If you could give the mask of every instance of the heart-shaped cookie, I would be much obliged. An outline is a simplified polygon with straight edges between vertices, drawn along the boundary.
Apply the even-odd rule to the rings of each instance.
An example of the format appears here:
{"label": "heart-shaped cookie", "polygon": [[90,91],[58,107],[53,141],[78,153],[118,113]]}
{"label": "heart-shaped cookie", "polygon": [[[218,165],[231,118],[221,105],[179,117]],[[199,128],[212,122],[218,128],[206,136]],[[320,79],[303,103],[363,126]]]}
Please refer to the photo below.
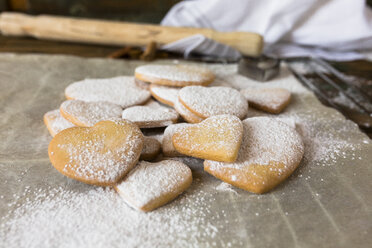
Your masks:
{"label": "heart-shaped cookie", "polygon": [[187,189],[192,184],[192,173],[188,166],[179,161],[169,160],[164,160],[156,163],[153,163],[142,161],[134,168],[124,180],[114,187],[117,191],[129,205],[137,209],[147,212],[159,207],[167,203],[175,198]]}
{"label": "heart-shaped cookie", "polygon": [[198,123],[204,120],[204,118],[202,118],[196,115],[189,110],[180,102],[178,98],[177,98],[174,104],[174,108],[182,117],[186,122],[191,123]]}
{"label": "heart-shaped cookie", "polygon": [[164,133],[162,141],[162,151],[164,155],[164,156],[169,157],[184,156],[184,155],[179,153],[175,148],[173,145],[172,138],[175,132],[184,128],[184,127],[191,126],[191,124],[183,123],[177,123],[179,124],[174,124],[167,127],[164,131]]}
{"label": "heart-shaped cookie", "polygon": [[157,100],[162,103],[173,107],[175,102],[176,101],[178,97],[178,93],[180,89],[181,88],[164,86],[153,84],[151,84],[150,87],[150,91],[152,96]]}
{"label": "heart-shaped cookie", "polygon": [[263,111],[275,114],[279,114],[289,103],[291,98],[291,94],[288,90],[281,88],[247,88],[240,91],[243,96],[248,100],[250,106]]}
{"label": "heart-shaped cookie", "polygon": [[135,71],[135,78],[141,81],[148,82],[161,85],[174,86],[180,87],[190,85],[208,85],[213,81],[215,77],[213,73],[208,69],[203,67],[199,67],[186,65],[144,65],[136,68]]}
{"label": "heart-shaped cookie", "polygon": [[151,96],[150,92],[137,86],[135,82],[133,77],[125,76],[121,76],[119,77],[110,78],[102,79],[88,79],[70,84],[65,90],[65,95],[67,99],[72,100],[80,100],[90,102],[94,102],[101,101],[110,102],[119,105],[123,108],[135,105],[142,104],[148,100]]}
{"label": "heart-shaped cookie", "polygon": [[122,113],[122,118],[132,121],[136,124],[141,128],[147,128],[164,127],[176,123],[179,117],[178,113],[174,110],[168,107],[162,106],[158,103],[154,101],[149,101],[151,102],[144,106],[135,106],[125,109]]}
{"label": "heart-shaped cookie", "polygon": [[77,126],[88,127],[92,126],[98,122],[104,120],[108,120],[112,118],[120,118],[122,113],[122,108],[118,105],[108,102],[88,102],[77,100],[67,100],[61,104],[60,109],[61,114],[64,118],[68,120]]}
{"label": "heart-shaped cookie", "polygon": [[240,93],[240,92],[232,88],[226,87],[213,87],[193,86],[189,86],[181,89],[179,93],[179,99],[182,104],[188,109],[196,115],[202,118],[206,118],[217,115],[227,114],[234,115],[242,119],[247,115],[248,109],[248,105],[247,101]]}
{"label": "heart-shaped cookie", "polygon": [[242,139],[243,133],[243,126],[241,121],[238,117],[231,115],[220,115],[208,118],[200,123],[191,125],[176,131],[172,138],[173,144],[176,150],[181,153],[190,156],[205,159],[227,162],[233,162],[236,160]]}
{"label": "heart-shaped cookie", "polygon": [[230,184],[254,193],[264,193],[272,189],[286,179],[298,166],[303,156],[304,150],[304,146],[301,138],[295,129],[280,121],[273,118],[263,117],[254,117],[243,120],[244,132],[243,139],[237,160],[235,163],[225,163],[208,160],[204,161],[204,170],[216,177]]}
{"label": "heart-shaped cookie", "polygon": [[60,132],[65,129],[72,127],[76,126],[75,125],[61,116],[60,112],[61,111],[57,109],[57,110],[50,111],[45,114],[43,118],[45,124],[48,129],[49,132],[53,137]]}
{"label": "heart-shaped cookie", "polygon": [[159,154],[161,149],[161,145],[159,141],[154,138],[144,136],[144,143],[142,151],[140,156],[140,160],[147,160],[147,161],[155,159]]}
{"label": "heart-shaped cookie", "polygon": [[130,171],[137,162],[141,153],[143,145],[143,136],[139,128],[134,124],[126,120],[112,120],[110,121],[102,121],[89,128],[87,127],[75,127],[67,129],[57,134],[52,140],[49,145],[48,150],[50,161],[57,170],[64,175],[77,180],[90,184],[105,186],[113,185]]}

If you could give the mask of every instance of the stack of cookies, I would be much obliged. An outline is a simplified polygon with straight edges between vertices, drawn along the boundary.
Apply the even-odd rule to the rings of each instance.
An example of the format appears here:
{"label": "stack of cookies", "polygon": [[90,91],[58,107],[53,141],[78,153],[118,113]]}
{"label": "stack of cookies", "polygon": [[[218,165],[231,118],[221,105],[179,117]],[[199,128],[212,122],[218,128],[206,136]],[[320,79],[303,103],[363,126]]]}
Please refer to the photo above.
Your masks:
{"label": "stack of cookies", "polygon": [[[263,193],[269,191],[289,176],[298,167],[304,152],[304,147],[300,136],[294,128],[274,118],[264,117],[247,118],[249,105],[260,110],[278,115],[290,102],[291,93],[284,89],[261,89],[249,88],[239,91],[229,87],[208,87],[215,79],[214,74],[207,68],[184,65],[144,65],[135,69],[135,77],[124,76],[105,79],[87,79],[73,83],[65,89],[66,101],[62,103],[59,109],[44,114],[44,121],[53,138],[49,145],[48,151],[51,162],[56,169],[64,175],[88,184],[114,187],[127,203],[138,210],[150,211],[167,203],[185,191],[192,184],[192,173],[188,166],[171,158],[178,156],[188,156],[204,159],[204,170],[217,178],[230,184],[254,193]],[[150,135],[157,132],[162,134]]]}

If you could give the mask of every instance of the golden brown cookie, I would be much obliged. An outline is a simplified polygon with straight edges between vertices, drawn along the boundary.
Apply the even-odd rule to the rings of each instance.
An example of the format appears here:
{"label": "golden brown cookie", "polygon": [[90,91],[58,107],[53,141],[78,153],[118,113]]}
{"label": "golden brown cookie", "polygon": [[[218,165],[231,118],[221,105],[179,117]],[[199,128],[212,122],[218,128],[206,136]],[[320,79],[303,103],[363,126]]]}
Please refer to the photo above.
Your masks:
{"label": "golden brown cookie", "polygon": [[274,188],[292,174],[292,173],[299,165],[304,153],[304,146],[301,138],[295,129],[280,121],[273,118],[263,117],[253,117],[243,121],[244,132],[243,139],[237,160],[233,163],[226,163],[207,160],[204,161],[204,170],[216,177],[230,184],[254,193],[264,193]]}
{"label": "golden brown cookie", "polygon": [[75,125],[61,116],[60,112],[57,108],[56,110],[50,111],[45,114],[43,118],[45,124],[49,132],[53,137],[58,133],[65,129],[72,127],[76,126]]}
{"label": "golden brown cookie", "polygon": [[281,88],[247,88],[240,91],[243,96],[248,100],[250,106],[263,111],[275,114],[279,114],[289,103],[291,98],[291,94],[288,90]]}
{"label": "golden brown cookie", "polygon": [[238,117],[231,115],[220,115],[208,118],[200,123],[191,125],[178,130],[173,134],[172,139],[173,145],[178,152],[189,156],[217,161],[228,162],[233,162],[236,160],[242,139],[243,133],[243,126],[241,121]]}
{"label": "golden brown cookie", "polygon": [[129,205],[136,209],[146,212],[151,211],[167,203],[175,198],[187,189],[192,184],[192,173],[188,166],[179,161],[169,160],[164,160],[156,163],[152,163],[141,161],[129,174],[124,180],[115,186],[115,188],[125,201]]}
{"label": "golden brown cookie", "polygon": [[184,156],[184,155],[179,153],[175,148],[173,145],[172,138],[173,134],[177,131],[182,129],[188,126],[191,126],[191,124],[183,123],[177,123],[179,124],[174,124],[167,127],[164,131],[164,133],[162,141],[162,151],[164,156],[169,157]]}
{"label": "golden brown cookie", "polygon": [[209,84],[214,80],[215,76],[211,71],[206,68],[186,65],[144,65],[136,68],[135,73],[135,78],[144,82],[148,82],[160,85],[175,86],[180,87],[190,85],[203,85],[205,86]]}
{"label": "golden brown cookie", "polygon": [[144,160],[149,161],[155,159],[160,153],[161,149],[161,145],[159,141],[154,138],[144,136],[144,145],[140,156],[140,160]]}
{"label": "golden brown cookie", "polygon": [[50,160],[53,165],[59,172],[68,177],[90,184],[105,186],[113,185],[126,175],[136,164],[140,156],[143,146],[143,136],[139,128],[134,124],[126,120],[112,120],[110,121],[102,121],[96,124],[92,127],[75,127],[64,130],[56,135],[52,140],[49,145],[48,151]]}
{"label": "golden brown cookie", "polygon": [[198,123],[204,120],[204,118],[202,118],[196,115],[189,110],[177,99],[174,104],[174,108],[182,117],[186,122],[191,123]]}
{"label": "golden brown cookie", "polygon": [[108,120],[114,118],[120,118],[123,110],[120,106],[109,102],[86,102],[78,100],[67,100],[61,104],[60,109],[61,114],[64,118],[68,120],[77,126],[88,127],[92,126],[98,122],[104,120]]}
{"label": "golden brown cookie", "polygon": [[131,106],[145,103],[151,96],[149,91],[141,88],[137,86],[135,82],[133,77],[125,76],[121,76],[119,77],[110,78],[102,79],[88,79],[70,84],[65,90],[65,95],[67,99],[72,100],[80,100],[90,102],[94,102],[101,101],[110,102],[119,105],[123,108]]}
{"label": "golden brown cookie", "polygon": [[189,110],[196,115],[202,118],[206,118],[217,115],[227,114],[234,115],[242,119],[247,115],[248,109],[248,105],[247,101],[240,93],[240,92],[232,88],[226,87],[213,87],[193,86],[189,86],[181,89],[179,93],[179,101]]}
{"label": "golden brown cookie", "polygon": [[163,106],[158,103],[154,101],[151,101],[144,106],[136,106],[130,107],[126,109],[122,112],[122,118],[132,121],[136,124],[141,128],[148,128],[163,127],[168,126],[174,123],[176,123],[179,117],[178,113],[173,109]]}
{"label": "golden brown cookie", "polygon": [[150,87],[150,92],[153,97],[157,100],[162,103],[170,106],[173,107],[175,102],[176,101],[178,97],[178,93],[180,89],[181,88],[164,86],[153,84],[151,84]]}

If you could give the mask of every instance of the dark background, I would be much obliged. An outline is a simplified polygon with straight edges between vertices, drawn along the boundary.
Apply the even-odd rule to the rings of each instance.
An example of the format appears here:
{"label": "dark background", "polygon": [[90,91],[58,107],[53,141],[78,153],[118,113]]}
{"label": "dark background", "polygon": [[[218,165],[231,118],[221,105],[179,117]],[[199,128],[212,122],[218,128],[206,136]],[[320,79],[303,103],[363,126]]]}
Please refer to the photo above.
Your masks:
{"label": "dark background", "polygon": [[159,0],[155,1],[151,0],[0,0],[0,11],[5,11],[3,10],[22,12],[30,14],[46,14],[82,17],[104,19],[118,20],[127,21],[147,23],[159,23],[170,8],[181,0]]}

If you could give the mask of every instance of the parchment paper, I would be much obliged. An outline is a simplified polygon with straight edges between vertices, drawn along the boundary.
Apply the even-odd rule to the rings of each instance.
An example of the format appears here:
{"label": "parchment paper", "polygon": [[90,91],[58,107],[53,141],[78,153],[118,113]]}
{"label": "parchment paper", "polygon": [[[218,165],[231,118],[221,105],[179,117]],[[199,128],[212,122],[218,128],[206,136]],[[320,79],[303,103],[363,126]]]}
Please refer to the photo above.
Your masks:
{"label": "parchment paper", "polygon": [[[294,89],[294,96],[292,104],[286,111],[301,118],[306,118],[321,130],[340,140],[347,140],[347,144],[329,158],[324,162],[324,154],[316,160],[304,159],[299,168],[288,180],[272,191],[263,195],[257,195],[235,188],[220,191],[221,181],[203,172],[201,160],[186,160],[194,172],[193,190],[200,188],[210,195],[210,211],[205,213],[206,218],[218,228],[217,235],[200,242],[199,247],[226,247],[230,245],[234,247],[370,247],[372,243],[372,145],[367,136],[360,132],[356,125],[346,120],[335,110],[322,106],[311,93],[297,85]],[[47,147],[51,138],[42,120],[44,112],[57,108],[64,99],[64,88],[72,82],[86,78],[101,78],[122,75],[133,75],[134,68],[143,63],[136,61],[118,61],[103,59],[85,59],[68,56],[53,56],[0,54],[0,216],[2,224],[10,221],[11,213],[27,200],[21,197],[23,192],[30,187],[35,190],[59,187],[82,192],[91,186],[71,180],[58,173],[50,164],[47,153]],[[229,81],[228,73],[236,71],[236,65],[208,65],[218,72],[220,82]],[[288,80],[289,88],[299,83],[290,75],[282,73],[280,80]],[[307,143],[308,154],[316,146],[328,145]],[[224,213],[220,219],[212,219],[215,213]],[[5,237],[0,237],[0,247],[5,247],[2,241]],[[237,78],[228,83],[239,83]],[[1,233],[7,233],[3,224]],[[307,133],[306,127],[302,127],[302,132]],[[189,197],[187,192],[180,197]],[[172,63],[172,61],[163,61],[159,63]],[[276,85],[274,81],[266,85]],[[55,248],[61,244],[52,244]],[[33,229],[33,222],[28,228]],[[180,203],[176,201],[169,205]]]}

